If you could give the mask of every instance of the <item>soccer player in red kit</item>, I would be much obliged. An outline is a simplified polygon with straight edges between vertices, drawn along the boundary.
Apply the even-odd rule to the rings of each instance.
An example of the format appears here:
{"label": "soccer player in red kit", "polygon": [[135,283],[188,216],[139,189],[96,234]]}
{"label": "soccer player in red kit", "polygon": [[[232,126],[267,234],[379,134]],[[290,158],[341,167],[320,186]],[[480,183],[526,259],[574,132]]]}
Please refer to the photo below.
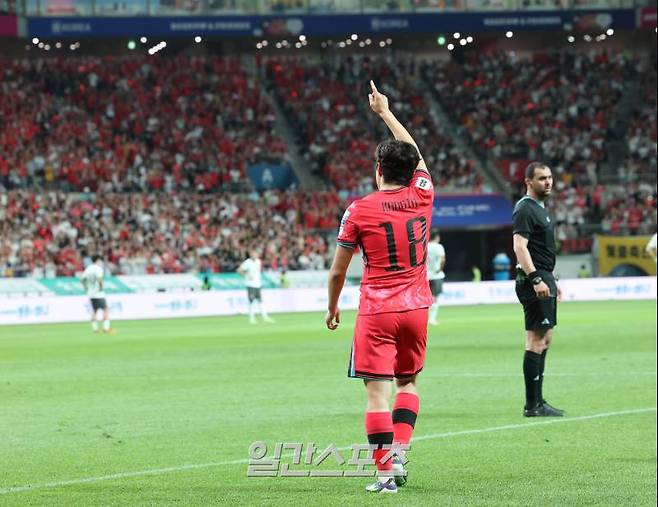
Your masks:
{"label": "soccer player in red kit", "polygon": [[[365,427],[369,443],[378,447],[374,452],[377,469],[377,481],[365,489],[372,492],[393,493],[406,481],[406,474],[399,460],[380,461],[388,452],[387,445],[409,443],[419,408],[416,379],[424,364],[427,332],[428,310],[433,301],[427,280],[426,267],[427,244],[431,223],[434,192],[432,181],[413,138],[389,109],[387,97],[379,92],[371,80],[370,108],[387,124],[395,139],[380,143],[375,152],[377,191],[351,204],[345,212],[340,225],[338,244],[329,277],[329,299],[326,325],[331,330],[337,329],[340,319],[338,302],[354,247],[358,245],[362,250],[364,266],[360,300],[349,366],[348,376],[363,379],[367,393]],[[396,396],[392,414],[389,406],[394,378],[396,382]]]}

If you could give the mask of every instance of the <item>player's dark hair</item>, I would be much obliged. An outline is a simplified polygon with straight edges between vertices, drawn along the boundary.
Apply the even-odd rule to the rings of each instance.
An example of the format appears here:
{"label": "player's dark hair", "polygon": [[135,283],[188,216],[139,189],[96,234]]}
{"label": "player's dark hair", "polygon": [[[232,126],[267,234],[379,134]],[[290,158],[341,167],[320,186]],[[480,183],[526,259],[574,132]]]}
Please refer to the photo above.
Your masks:
{"label": "player's dark hair", "polygon": [[420,156],[416,147],[409,143],[397,140],[387,140],[378,145],[375,152],[375,157],[381,168],[381,172],[386,183],[409,186],[414,172],[420,160]]}
{"label": "player's dark hair", "polygon": [[91,257],[92,262],[96,262],[102,258],[101,255],[97,254],[93,254]]}
{"label": "player's dark hair", "polygon": [[440,238],[440,232],[437,230],[435,230],[431,232],[430,236],[430,240],[432,241],[437,239]]}
{"label": "player's dark hair", "polygon": [[539,162],[532,162],[526,167],[525,174],[525,178],[529,179],[533,179],[536,169],[548,169],[548,166],[546,164]]}

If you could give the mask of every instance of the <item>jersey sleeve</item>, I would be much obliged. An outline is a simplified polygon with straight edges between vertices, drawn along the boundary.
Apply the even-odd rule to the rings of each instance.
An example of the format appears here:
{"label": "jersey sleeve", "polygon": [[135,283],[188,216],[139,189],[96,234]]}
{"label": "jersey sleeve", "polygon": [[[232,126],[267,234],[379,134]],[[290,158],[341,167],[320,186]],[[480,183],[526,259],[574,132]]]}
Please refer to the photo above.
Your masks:
{"label": "jersey sleeve", "polygon": [[352,203],[343,214],[340,224],[337,240],[338,245],[348,248],[353,249],[357,246],[359,232],[355,217],[357,209],[356,203]]}
{"label": "jersey sleeve", "polygon": [[513,234],[518,234],[527,239],[530,237],[533,229],[533,220],[528,206],[519,205],[513,214]]}
{"label": "jersey sleeve", "polygon": [[434,188],[430,173],[423,169],[416,169],[412,177],[410,188],[415,195],[424,203],[432,203],[434,198]]}

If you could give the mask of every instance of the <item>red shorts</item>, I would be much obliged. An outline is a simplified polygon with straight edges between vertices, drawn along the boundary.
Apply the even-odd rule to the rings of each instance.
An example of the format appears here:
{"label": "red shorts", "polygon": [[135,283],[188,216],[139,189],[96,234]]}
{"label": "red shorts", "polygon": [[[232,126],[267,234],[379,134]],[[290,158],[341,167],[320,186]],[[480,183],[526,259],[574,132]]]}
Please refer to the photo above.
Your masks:
{"label": "red shorts", "polygon": [[391,380],[395,377],[405,377],[414,375],[421,371],[424,363],[427,337],[428,307],[404,312],[386,313],[370,315],[358,315],[356,323],[348,373],[348,377],[382,380]]}

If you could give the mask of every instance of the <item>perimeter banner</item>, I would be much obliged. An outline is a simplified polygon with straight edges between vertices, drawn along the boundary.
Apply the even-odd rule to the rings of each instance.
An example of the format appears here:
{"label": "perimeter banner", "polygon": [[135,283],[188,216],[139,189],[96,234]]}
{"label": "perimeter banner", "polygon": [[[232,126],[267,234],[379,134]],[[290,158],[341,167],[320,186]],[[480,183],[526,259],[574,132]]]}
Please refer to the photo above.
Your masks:
{"label": "perimeter banner", "polygon": [[[112,320],[179,318],[188,317],[237,315],[248,313],[249,304],[246,290],[221,290],[217,291],[107,295],[107,300]],[[91,309],[89,299],[83,296],[45,296],[41,297],[17,297],[0,299],[0,324],[27,324],[61,322],[85,322],[89,320]],[[656,277],[620,277],[567,280],[560,281],[563,304],[572,301],[626,300],[656,300]],[[491,281],[478,283],[466,282],[444,283],[444,291],[440,297],[441,304],[445,306],[516,303],[515,281]],[[311,288],[307,289],[263,289],[263,305],[270,313],[291,312],[325,312],[327,307],[328,296],[326,288]],[[358,308],[360,292],[358,286],[345,286],[338,304],[342,310],[354,310]],[[322,313],[317,314],[318,329],[322,326]]]}
{"label": "perimeter banner", "polygon": [[636,25],[636,12],[633,8],[596,11],[522,11],[401,14],[361,15],[348,14],[338,15],[265,16],[193,16],[173,17],[159,16],[121,17],[28,17],[28,36],[70,38],[88,37],[147,36],[251,36],[268,38],[304,35],[311,36],[327,36],[353,33],[379,35],[413,33],[451,33],[457,30],[474,33],[490,31],[523,30],[572,30],[603,31],[608,28],[623,29],[633,29]]}
{"label": "perimeter banner", "polygon": [[646,246],[650,239],[650,236],[608,236],[598,235],[596,239],[598,243],[599,265],[599,271],[602,276],[631,276],[656,275],[656,264],[646,251]]}

